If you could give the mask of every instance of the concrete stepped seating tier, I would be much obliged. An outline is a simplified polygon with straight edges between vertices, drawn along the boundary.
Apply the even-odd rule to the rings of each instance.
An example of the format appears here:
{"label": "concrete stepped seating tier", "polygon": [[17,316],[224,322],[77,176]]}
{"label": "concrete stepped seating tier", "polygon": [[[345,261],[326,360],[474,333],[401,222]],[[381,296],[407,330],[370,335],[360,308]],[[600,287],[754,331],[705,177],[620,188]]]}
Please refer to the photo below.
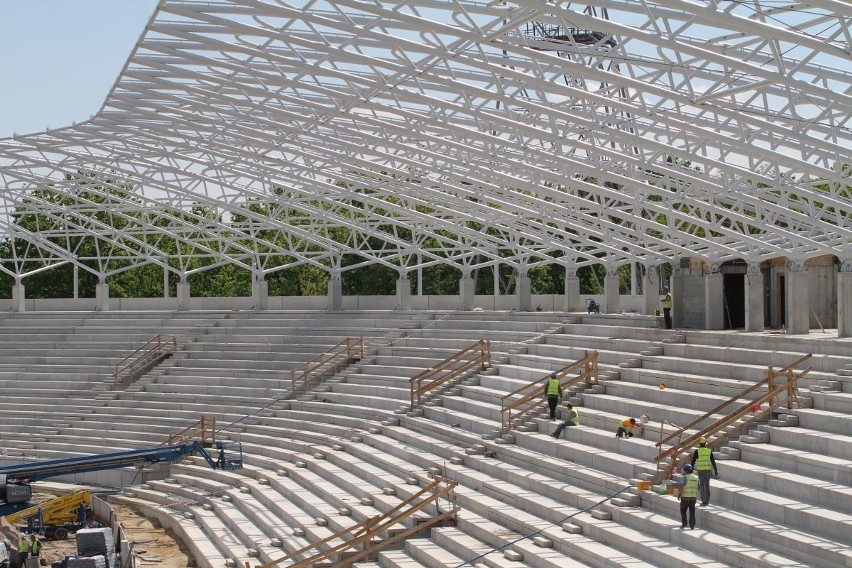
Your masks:
{"label": "concrete stepped seating tier", "polygon": [[[539,473],[550,472],[553,478],[559,480],[559,488],[564,485],[563,479],[567,476],[584,487],[590,487],[603,493],[613,491],[613,485],[617,480],[611,481],[608,487],[595,486],[594,469],[585,470],[575,463],[567,467],[558,463],[552,464],[556,460],[545,458],[538,452],[529,453],[526,457],[510,458],[519,450],[514,446],[494,447],[501,459],[502,464],[496,466],[495,471],[505,471],[505,462],[510,460],[521,465],[520,471],[526,476],[536,476],[531,472],[536,469]],[[813,565],[806,562],[809,554],[816,554],[815,558],[826,558],[825,566],[844,565],[833,562],[846,562],[846,557],[837,553],[844,548],[839,543],[817,537],[798,534],[796,538],[801,539],[799,546],[805,551],[799,555],[799,560],[784,560],[781,556],[777,556],[779,565]],[[745,534],[755,534],[751,548],[745,547],[741,544],[729,543],[729,547],[747,551],[749,556],[768,556],[759,549],[764,547],[763,539],[773,539],[774,528],[770,526],[765,527],[766,534],[758,534],[758,529],[749,527],[763,526],[757,518],[740,515],[738,529]],[[602,458],[612,455],[612,459],[623,465],[624,458],[608,452],[600,452],[593,454],[572,443],[558,445],[558,449],[563,451],[556,456],[573,462],[581,457],[589,456],[591,461],[597,468],[602,469]],[[659,499],[668,509],[664,518],[677,519],[677,503],[672,499],[646,492],[642,494],[643,505],[646,499]],[[553,446],[538,436],[525,434],[518,434],[520,446],[527,441],[539,446]],[[641,462],[635,462],[632,467],[634,471],[624,471],[625,477],[634,478],[637,470],[645,465]],[[475,456],[465,461],[465,465],[474,464],[481,465],[490,461]],[[540,494],[549,494],[554,490],[541,487],[535,491]],[[726,534],[732,538],[739,539],[737,530],[728,530]],[[632,526],[643,525],[643,520],[634,520],[628,523]],[[715,508],[702,510],[704,515]],[[613,508],[612,511],[625,512],[620,508]],[[411,440],[407,438],[405,444],[410,444]],[[614,469],[611,464],[606,469]],[[658,521],[655,526],[664,523]]]}
{"label": "concrete stepped seating tier", "polygon": [[[190,518],[174,514],[172,510],[172,503],[167,496],[160,498],[164,505],[158,505],[150,492],[145,492],[145,498],[137,498],[135,490],[124,494],[110,495],[110,502],[124,505],[142,512],[149,518],[155,521],[157,525],[176,535],[186,549],[198,568],[220,568],[233,559],[226,557],[208,537],[194,517]],[[204,510],[203,515],[210,514]]]}
{"label": "concrete stepped seating tier", "polygon": [[[395,452],[398,446],[380,447],[378,444],[370,443],[362,448],[361,444],[348,446],[345,453],[334,454],[328,458],[337,457],[340,459],[344,459],[354,455],[363,460],[366,458],[374,460],[379,459],[383,462],[378,471],[384,472],[384,475],[394,472],[401,474],[409,473],[405,470],[410,469],[411,460],[400,459],[397,457],[392,457],[388,450]],[[364,466],[363,461],[360,465],[355,462],[350,462],[346,471],[349,472],[357,471]],[[362,478],[366,476],[372,478],[375,476],[375,472],[371,474],[370,471],[364,471],[358,476]],[[375,441],[376,435],[368,435],[370,442]],[[386,479],[385,482],[393,484],[393,480]],[[431,463],[433,468],[436,462]],[[563,562],[569,560],[566,557]],[[534,561],[531,565],[536,565]],[[289,429],[286,431],[293,431]]]}
{"label": "concrete stepped seating tier", "polygon": [[[467,473],[470,470],[466,467],[444,466],[451,477],[460,481],[466,486],[490,493],[503,492],[502,504],[485,509],[492,511],[501,511],[507,507],[506,503],[518,503],[521,489],[517,488],[520,477],[513,476],[526,476],[532,479],[539,479],[538,485],[531,486],[530,501],[540,514],[551,515],[559,508],[553,505],[541,505],[541,495],[566,494],[566,485],[562,480],[565,472],[578,473],[576,466],[565,470],[565,465],[557,463],[553,465],[553,479],[544,485],[540,475],[533,474],[529,463],[511,470],[507,469],[507,458],[497,460],[476,456],[469,456],[469,461],[465,461],[465,466],[470,466],[481,472],[484,464],[491,464],[490,469],[502,478],[511,471],[509,479],[516,479],[513,483],[508,485],[502,481],[482,477],[482,473]],[[393,437],[382,450],[387,452],[396,447],[398,452],[405,451],[397,448],[405,448],[414,445],[415,440],[409,432],[408,428],[394,428],[384,427],[382,433]],[[578,494],[566,499],[575,503],[579,500],[584,504],[592,504],[604,498],[602,494],[590,495],[587,491],[575,490]],[[754,548],[744,547],[739,543],[727,543],[740,547],[741,553],[756,556],[761,552]],[[367,440],[368,445],[378,448],[381,438],[374,435]],[[669,517],[660,521],[669,525],[669,530],[680,524]],[[787,560],[778,563],[773,562],[765,565],[804,565],[799,563]],[[629,549],[633,542],[647,541],[647,537],[637,539],[626,538],[626,545]],[[518,519],[518,514],[510,515],[503,513],[497,513],[502,518]],[[654,557],[654,547],[650,546],[646,553],[649,557]],[[643,520],[634,520],[629,524],[639,526],[643,525]],[[497,452],[514,451],[513,447],[503,447]],[[615,556],[624,557],[624,552],[617,552]],[[591,471],[587,481],[595,479]],[[542,460],[542,455],[536,455],[533,459]],[[396,433],[400,433],[401,439],[396,440]],[[506,527],[502,526],[499,532],[505,532]],[[469,481],[465,482],[469,475],[473,475]],[[616,537],[609,535],[607,541]],[[619,484],[626,483],[620,479]],[[645,518],[644,525],[649,521]]]}
{"label": "concrete stepped seating tier", "polygon": [[[654,316],[492,312],[219,312],[11,314],[0,323],[0,353],[9,356],[0,367],[27,377],[0,376],[4,422],[0,431],[10,451],[4,462],[112,451],[118,448],[143,446],[204,416],[216,416],[221,439],[243,441],[244,470],[214,471],[197,457],[147,472],[121,471],[101,482],[132,486],[124,497],[182,536],[201,567],[265,561],[302,546],[323,531],[295,535],[297,528],[328,531],[389,510],[438,472],[457,481],[458,525],[434,529],[364,562],[361,566],[445,566],[472,560],[492,548],[508,547],[475,560],[484,566],[697,566],[816,567],[852,566],[847,534],[850,525],[848,416],[852,378],[837,371],[848,367],[848,342],[766,334],[663,330]],[[635,482],[654,474],[658,426],[648,425],[645,438],[615,439],[614,425],[627,414],[685,424],[763,375],[769,363],[777,367],[809,351],[813,371],[799,386],[812,408],[784,409],[764,424],[717,454],[721,478],[713,481],[711,506],[699,509],[696,531],[680,531],[677,500],[670,496],[636,491]],[[583,422],[556,442],[545,436],[558,424],[542,418],[543,407],[523,419],[523,429],[500,439],[500,396],[575,360],[591,348],[601,353],[602,387],[572,392]],[[493,366],[431,396],[419,412],[399,413],[408,403],[408,378],[479,339],[491,341]],[[289,401],[289,370],[349,336],[365,336],[368,352],[364,360],[342,369],[315,392]],[[125,391],[110,391],[107,384],[114,362],[156,333],[179,335],[185,348]]]}
{"label": "concrete stepped seating tier", "polygon": [[821,409],[816,409],[800,408],[785,411],[796,416],[799,426],[813,430],[834,434],[849,435],[849,414],[828,411]]}

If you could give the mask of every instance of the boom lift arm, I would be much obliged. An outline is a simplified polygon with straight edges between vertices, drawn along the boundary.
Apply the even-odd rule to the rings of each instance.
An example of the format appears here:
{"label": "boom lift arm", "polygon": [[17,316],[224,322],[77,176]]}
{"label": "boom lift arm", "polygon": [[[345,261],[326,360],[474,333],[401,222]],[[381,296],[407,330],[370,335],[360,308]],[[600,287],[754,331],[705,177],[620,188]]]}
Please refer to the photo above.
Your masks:
{"label": "boom lift arm", "polygon": [[[7,509],[19,509],[30,500],[33,493],[28,483],[61,475],[71,474],[133,466],[140,469],[161,462],[173,462],[186,455],[194,453],[199,453],[212,468],[233,470],[242,468],[242,452],[241,443],[216,441],[215,447],[218,452],[217,460],[213,458],[199,440],[170,446],[159,446],[155,448],[131,450],[59,459],[0,467],[0,499],[6,503],[7,507],[0,507],[0,514],[13,512]],[[230,456],[226,457],[226,450],[230,452]]]}

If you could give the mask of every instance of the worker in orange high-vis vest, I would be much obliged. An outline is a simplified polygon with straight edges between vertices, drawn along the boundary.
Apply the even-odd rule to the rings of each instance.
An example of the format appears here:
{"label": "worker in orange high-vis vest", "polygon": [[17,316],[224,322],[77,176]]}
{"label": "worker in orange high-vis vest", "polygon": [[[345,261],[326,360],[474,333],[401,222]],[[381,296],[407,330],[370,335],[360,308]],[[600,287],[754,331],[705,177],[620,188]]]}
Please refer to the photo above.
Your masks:
{"label": "worker in orange high-vis vest", "polygon": [[707,439],[702,436],[699,440],[699,446],[694,452],[690,463],[698,475],[699,485],[700,506],[705,506],[709,504],[710,498],[710,478],[711,470],[718,480],[718,471],[715,459],[711,448],[707,446]]}
{"label": "worker in orange high-vis vest", "polygon": [[632,417],[626,418],[620,422],[615,436],[619,438],[624,437],[633,437],[632,429],[636,424],[636,419]]}
{"label": "worker in orange high-vis vest", "polygon": [[556,420],[556,410],[563,393],[561,383],[556,372],[552,372],[545,386],[544,394],[545,394],[548,403],[550,420]]}

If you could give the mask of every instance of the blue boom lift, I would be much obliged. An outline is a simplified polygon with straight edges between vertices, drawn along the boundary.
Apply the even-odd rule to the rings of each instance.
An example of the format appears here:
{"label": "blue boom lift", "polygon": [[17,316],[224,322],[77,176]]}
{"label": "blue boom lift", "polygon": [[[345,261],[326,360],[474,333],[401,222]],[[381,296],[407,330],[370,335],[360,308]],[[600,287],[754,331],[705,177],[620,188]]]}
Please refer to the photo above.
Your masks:
{"label": "blue boom lift", "polygon": [[194,453],[200,454],[211,467],[217,469],[235,470],[242,468],[242,448],[240,442],[215,442],[214,447],[218,453],[215,460],[201,442],[194,441],[181,444],[145,449],[123,451],[79,457],[73,457],[0,467],[0,517],[28,507],[32,494],[31,482],[42,480],[55,476],[134,466],[139,469],[161,462],[174,462],[183,456]]}

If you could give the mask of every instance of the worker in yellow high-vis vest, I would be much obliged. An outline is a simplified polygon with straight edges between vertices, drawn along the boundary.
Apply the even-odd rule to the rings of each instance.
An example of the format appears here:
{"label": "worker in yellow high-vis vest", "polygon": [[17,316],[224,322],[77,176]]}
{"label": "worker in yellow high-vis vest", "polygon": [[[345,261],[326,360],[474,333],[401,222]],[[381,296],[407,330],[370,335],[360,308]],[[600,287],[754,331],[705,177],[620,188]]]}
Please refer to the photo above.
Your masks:
{"label": "worker in yellow high-vis vest", "polygon": [[31,550],[31,542],[27,535],[22,535],[18,543],[18,550],[19,558],[22,562],[29,558]]}
{"label": "worker in yellow high-vis vest", "polygon": [[698,496],[699,478],[693,471],[693,467],[689,464],[683,465],[683,480],[678,497],[680,504],[680,511],[682,524],[680,528],[685,529],[687,526],[687,511],[689,514],[689,529],[695,529],[695,513],[696,501]]}
{"label": "worker in yellow high-vis vest", "polygon": [[552,372],[545,386],[544,395],[546,396],[549,408],[549,412],[550,420],[556,420],[556,410],[559,402],[562,396],[562,387],[556,372]]}
{"label": "worker in yellow high-vis vest", "polygon": [[705,506],[709,504],[710,498],[710,478],[711,470],[718,480],[718,471],[715,459],[711,448],[707,446],[707,439],[702,436],[699,440],[699,446],[694,452],[691,461],[691,465],[697,473],[699,481],[699,487],[700,505]]}
{"label": "worker in yellow high-vis vest", "polygon": [[566,408],[567,414],[565,419],[557,428],[555,432],[551,434],[551,437],[559,439],[565,427],[570,426],[579,426],[579,413],[573,406],[571,403],[567,403]]}

